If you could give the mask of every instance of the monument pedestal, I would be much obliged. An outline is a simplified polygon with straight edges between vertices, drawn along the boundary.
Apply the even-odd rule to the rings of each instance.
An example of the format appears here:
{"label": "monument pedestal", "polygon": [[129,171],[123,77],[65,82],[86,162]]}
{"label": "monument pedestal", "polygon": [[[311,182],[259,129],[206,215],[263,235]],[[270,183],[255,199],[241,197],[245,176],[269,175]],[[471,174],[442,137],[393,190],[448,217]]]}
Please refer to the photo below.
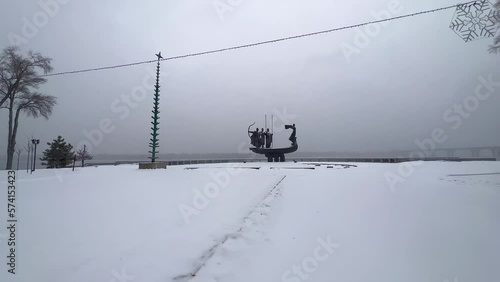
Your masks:
{"label": "monument pedestal", "polygon": [[151,162],[149,163],[139,163],[139,169],[166,169],[167,167],[167,163],[165,162]]}

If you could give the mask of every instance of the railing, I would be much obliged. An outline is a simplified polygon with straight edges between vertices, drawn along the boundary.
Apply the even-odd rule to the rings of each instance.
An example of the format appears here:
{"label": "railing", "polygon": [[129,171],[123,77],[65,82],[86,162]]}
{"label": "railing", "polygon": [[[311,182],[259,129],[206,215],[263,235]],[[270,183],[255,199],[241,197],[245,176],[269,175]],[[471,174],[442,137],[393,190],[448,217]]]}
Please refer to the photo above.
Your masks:
{"label": "railing", "polygon": [[[496,161],[496,158],[470,158],[448,157],[430,157],[422,159],[402,158],[290,158],[289,162],[344,162],[367,163],[397,163],[422,160],[425,161],[451,161],[455,162],[466,161]],[[164,161],[169,166],[181,165],[204,164],[231,163],[244,163],[263,162],[267,162],[267,159],[260,158],[258,159],[254,158],[252,159],[231,159],[209,160],[176,160]],[[98,163],[87,163],[86,166],[118,165],[125,164],[137,164],[142,161],[114,161],[116,162]]]}

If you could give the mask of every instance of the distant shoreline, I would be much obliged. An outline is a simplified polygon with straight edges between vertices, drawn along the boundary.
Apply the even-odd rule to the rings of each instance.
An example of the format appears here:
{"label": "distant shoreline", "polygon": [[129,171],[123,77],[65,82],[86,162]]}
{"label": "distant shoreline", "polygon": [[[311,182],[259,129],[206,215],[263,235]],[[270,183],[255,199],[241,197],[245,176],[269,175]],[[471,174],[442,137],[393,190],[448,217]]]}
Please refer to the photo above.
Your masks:
{"label": "distant shoreline", "polygon": [[[286,156],[288,160],[308,158],[314,159],[317,158],[335,158],[358,159],[383,158],[408,158],[408,155],[394,152],[331,152],[296,152]],[[249,152],[248,154],[226,153],[194,154],[159,154],[159,160],[168,161],[210,160],[253,159],[263,159],[262,157]],[[148,154],[96,154],[92,160],[85,161],[86,163],[99,164],[106,164],[124,162],[149,162]],[[26,154],[21,154],[19,161],[19,170],[26,169]],[[6,155],[0,155],[0,171],[5,169]],[[42,153],[37,156],[36,167],[40,169],[45,168],[40,160]],[[471,158],[471,156],[462,153],[452,156],[459,158]],[[13,166],[17,169],[17,155],[14,155],[14,161]],[[477,158],[493,158],[492,156],[482,155]],[[431,158],[446,158],[445,155]],[[76,163],[78,167],[79,162]]]}

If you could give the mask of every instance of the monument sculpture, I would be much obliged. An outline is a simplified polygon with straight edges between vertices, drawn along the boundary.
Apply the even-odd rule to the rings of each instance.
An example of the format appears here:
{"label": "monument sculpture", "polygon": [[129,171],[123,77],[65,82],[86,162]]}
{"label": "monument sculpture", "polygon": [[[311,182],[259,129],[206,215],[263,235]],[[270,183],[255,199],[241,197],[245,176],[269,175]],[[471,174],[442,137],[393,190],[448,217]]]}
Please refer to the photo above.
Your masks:
{"label": "monument sculpture", "polygon": [[255,123],[255,122],[248,127],[248,131],[250,142],[253,147],[248,148],[252,151],[257,154],[262,154],[266,156],[269,162],[285,162],[285,154],[291,153],[297,151],[298,147],[296,133],[296,128],[295,124],[291,125],[285,125],[285,129],[292,129],[292,132],[289,138],[291,142],[291,146],[282,148],[272,148],[273,140],[273,133],[269,132],[268,127],[265,132],[263,127],[259,132],[259,128],[257,127],[252,132],[250,129]]}

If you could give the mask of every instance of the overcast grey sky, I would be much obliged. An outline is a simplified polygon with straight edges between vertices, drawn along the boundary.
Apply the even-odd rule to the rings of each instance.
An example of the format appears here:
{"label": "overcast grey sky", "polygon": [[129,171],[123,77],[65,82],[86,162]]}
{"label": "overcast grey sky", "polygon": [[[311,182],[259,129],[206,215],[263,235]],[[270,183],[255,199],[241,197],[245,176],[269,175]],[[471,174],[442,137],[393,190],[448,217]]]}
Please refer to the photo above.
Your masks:
{"label": "overcast grey sky", "polygon": [[[435,128],[442,128],[448,138],[440,147],[500,145],[500,86],[463,118],[453,111],[453,107],[474,95],[480,76],[500,81],[499,56],[486,52],[492,38],[466,43],[449,28],[454,9],[439,12],[395,21],[372,32],[368,43],[360,46],[355,39],[359,31],[352,29],[274,44],[185,59],[162,62],[160,145],[160,153],[235,153],[242,141],[247,141],[246,129],[255,120],[260,127],[264,126],[264,115],[287,111],[291,122],[297,123],[300,151],[355,151],[416,149],[415,141],[430,138]],[[42,13],[46,13],[37,1],[2,1],[0,12],[0,49],[10,45],[13,33],[26,38],[20,45],[23,51],[31,49],[53,58],[54,72],[81,69],[155,59],[154,54],[161,50],[164,57],[180,55],[327,29],[374,20],[373,13],[387,9],[391,2],[386,0],[334,1],[262,0],[103,1],[91,0],[40,1],[57,3],[58,8],[44,20]],[[102,120],[114,130],[92,145],[92,153],[146,153],[148,149],[153,90],[147,90],[147,95],[138,100],[130,95],[151,86],[155,64],[137,66],[89,73],[51,77],[41,90],[58,98],[58,104],[49,120],[22,118],[17,141],[24,143],[30,135],[40,138],[43,144],[61,135],[74,145],[92,142],[83,132],[97,132]],[[456,4],[458,0],[422,1],[400,0],[394,16]],[[0,154],[6,154],[7,110],[0,110]],[[278,145],[287,145],[288,131],[276,132],[275,139]],[[39,29],[26,37],[26,20],[32,24],[38,20]],[[347,59],[341,48],[347,44],[359,49]],[[213,3],[232,5],[230,10],[217,12]]]}

